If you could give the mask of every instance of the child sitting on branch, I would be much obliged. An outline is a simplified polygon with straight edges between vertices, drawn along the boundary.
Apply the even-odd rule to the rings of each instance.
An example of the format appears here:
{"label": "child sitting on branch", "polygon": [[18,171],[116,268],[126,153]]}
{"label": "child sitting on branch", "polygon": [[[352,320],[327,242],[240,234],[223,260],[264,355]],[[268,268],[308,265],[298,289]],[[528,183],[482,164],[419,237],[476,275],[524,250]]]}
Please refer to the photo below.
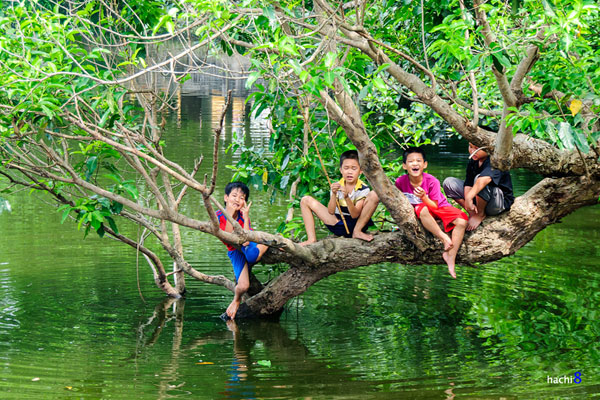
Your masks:
{"label": "child sitting on branch", "polygon": [[468,232],[476,229],[487,215],[497,215],[510,209],[514,201],[513,189],[510,172],[498,170],[491,166],[490,160],[487,152],[469,142],[469,151],[470,155],[466,171],[466,177],[464,181],[453,177],[448,177],[444,182],[444,190],[448,197],[458,202],[470,214],[467,228]]}
{"label": "child sitting on branch", "polygon": [[305,245],[316,242],[315,222],[313,213],[320,219],[331,232],[337,236],[352,237],[368,241],[372,240],[373,236],[365,232],[369,226],[374,225],[371,218],[379,202],[377,194],[373,191],[360,179],[361,171],[357,150],[348,150],[340,155],[340,171],[342,178],[338,181],[330,184],[330,197],[327,207],[314,198],[307,195],[302,198],[300,204],[301,212],[308,239],[300,244]]}
{"label": "child sitting on branch", "polygon": [[[397,178],[395,186],[405,194],[414,208],[417,216],[427,230],[443,242],[444,249],[442,256],[448,267],[451,277],[456,278],[455,267],[455,261],[458,250],[463,240],[468,218],[465,213],[450,205],[442,193],[439,180],[424,171],[427,167],[426,155],[423,149],[419,147],[413,147],[404,151],[402,168],[408,173]],[[441,220],[444,227],[443,232],[436,220]],[[452,230],[452,239],[447,235]]]}
{"label": "child sitting on branch", "polygon": [[[234,319],[240,304],[241,299],[244,293],[248,291],[250,284],[250,274],[252,266],[259,261],[268,248],[266,245],[253,242],[245,242],[240,249],[225,243],[233,268],[236,281],[236,285],[234,291],[234,298],[225,312],[230,319]],[[249,190],[248,186],[241,182],[232,182],[226,185],[224,198],[225,206],[225,212],[240,224],[243,229],[252,230],[250,221],[249,212],[251,203],[247,204],[249,196]],[[224,214],[219,210],[216,214],[219,220],[220,229],[224,230],[228,232],[233,232],[233,225],[229,222]]]}

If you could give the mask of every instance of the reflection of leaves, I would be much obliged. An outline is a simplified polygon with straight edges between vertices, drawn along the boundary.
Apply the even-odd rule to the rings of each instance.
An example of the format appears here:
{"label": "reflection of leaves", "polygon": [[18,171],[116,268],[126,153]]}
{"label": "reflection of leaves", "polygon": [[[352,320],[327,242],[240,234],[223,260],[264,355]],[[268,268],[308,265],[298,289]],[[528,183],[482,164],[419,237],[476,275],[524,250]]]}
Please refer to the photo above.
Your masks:
{"label": "reflection of leaves", "polygon": [[263,366],[267,367],[271,367],[271,361],[269,360],[261,360],[257,361],[257,364]]}
{"label": "reflection of leaves", "polygon": [[3,211],[11,212],[11,208],[10,204],[7,200],[0,197],[0,213],[1,215]]}

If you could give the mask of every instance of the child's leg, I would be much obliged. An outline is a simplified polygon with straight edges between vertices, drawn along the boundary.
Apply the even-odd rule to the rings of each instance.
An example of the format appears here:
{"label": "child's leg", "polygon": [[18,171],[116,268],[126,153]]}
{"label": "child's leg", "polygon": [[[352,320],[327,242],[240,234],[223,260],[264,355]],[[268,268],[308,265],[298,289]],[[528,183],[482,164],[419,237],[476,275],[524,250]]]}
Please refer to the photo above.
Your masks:
{"label": "child's leg", "polygon": [[358,219],[352,234],[352,238],[358,238],[364,240],[369,241],[373,240],[373,235],[363,232],[364,227],[368,222],[375,211],[379,202],[379,197],[375,191],[371,191],[367,196],[360,215]]}
{"label": "child's leg", "polygon": [[442,231],[438,224],[428,210],[427,207],[423,207],[420,213],[419,217],[424,227],[435,236],[441,240],[444,245],[444,251],[448,251],[453,245],[452,241],[448,235]]}
{"label": "child's leg", "polygon": [[269,247],[263,244],[258,244],[250,241],[248,245],[242,247],[242,251],[248,263],[252,265],[259,261],[268,248]]}
{"label": "child's leg", "polygon": [[454,200],[464,208],[466,209],[465,205],[464,194],[465,196],[464,189],[464,181],[460,179],[453,177],[449,177],[444,180],[443,185],[445,196]]}
{"label": "child's leg", "polygon": [[314,222],[313,211],[320,220],[329,225],[334,225],[337,223],[337,219],[334,215],[330,214],[326,206],[325,206],[312,197],[310,196],[304,196],[301,200],[300,204],[301,212],[307,235],[307,240],[300,245],[304,245],[316,242],[315,221]]}
{"label": "child's leg", "polygon": [[237,284],[234,290],[234,297],[227,309],[226,312],[230,319],[234,319],[240,304],[241,298],[247,291],[249,287],[249,281],[248,264],[246,263],[242,271],[239,276]]}
{"label": "child's leg", "polygon": [[467,221],[462,218],[457,218],[451,222],[455,225],[452,231],[452,241],[453,245],[451,249],[443,252],[442,256],[444,260],[448,266],[448,270],[450,274],[453,278],[456,278],[455,267],[455,261],[457,253],[462,243],[464,236],[465,230],[467,226]]}

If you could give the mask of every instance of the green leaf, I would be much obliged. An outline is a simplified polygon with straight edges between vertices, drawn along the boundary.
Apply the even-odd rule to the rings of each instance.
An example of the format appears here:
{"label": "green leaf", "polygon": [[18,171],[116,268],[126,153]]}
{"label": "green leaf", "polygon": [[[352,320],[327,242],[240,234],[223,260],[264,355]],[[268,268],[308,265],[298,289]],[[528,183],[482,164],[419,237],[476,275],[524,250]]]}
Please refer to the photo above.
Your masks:
{"label": "green leaf", "polygon": [[333,85],[335,78],[333,71],[326,71],[324,74],[324,80],[328,86],[333,86]]}
{"label": "green leaf", "polygon": [[328,52],[325,57],[324,62],[325,67],[328,69],[332,69],[336,60],[337,56],[337,53],[332,52]]}
{"label": "green leaf", "polygon": [[387,87],[385,83],[382,78],[378,77],[374,77],[372,81],[373,85],[378,89],[382,91],[386,91],[387,89]]}
{"label": "green leaf", "polygon": [[263,8],[263,15],[267,17],[269,20],[270,27],[273,29],[277,27],[279,23],[276,17],[274,8],[272,6],[268,6]]}
{"label": "green leaf", "polygon": [[291,153],[289,151],[284,158],[281,165],[281,170],[284,170],[288,164],[289,162]]}
{"label": "green leaf", "polygon": [[137,200],[138,196],[138,190],[134,183],[132,182],[124,182],[122,186],[130,195],[134,200]]}
{"label": "green leaf", "polygon": [[106,219],[104,220],[108,221],[108,223],[110,227],[115,233],[115,234],[119,234],[118,228],[113,218],[108,216],[104,218]]}
{"label": "green leaf", "polygon": [[573,136],[575,140],[575,142],[577,146],[582,152],[586,154],[589,153],[590,149],[587,139],[587,138],[584,133],[579,130],[575,130]]}
{"label": "green leaf", "polygon": [[297,60],[293,59],[292,58],[289,62],[289,63],[292,67],[295,73],[299,76],[302,71],[302,68]]}
{"label": "green leaf", "polygon": [[388,63],[384,63],[375,71],[373,75],[377,75],[381,72],[384,71],[389,68],[390,64]]}
{"label": "green leaf", "polygon": [[252,86],[257,79],[261,76],[260,72],[256,71],[253,71],[248,77],[248,78],[245,85],[246,89],[251,89]]}
{"label": "green leaf", "polygon": [[568,150],[572,150],[575,146],[572,129],[571,125],[567,122],[561,122],[559,126],[559,130],[558,135],[560,139],[563,146]]}
{"label": "green leaf", "polygon": [[282,177],[280,184],[280,189],[285,190],[287,186],[289,181],[290,175],[286,175]]}
{"label": "green leaf", "polygon": [[86,181],[89,181],[92,175],[93,175],[97,168],[98,164],[98,160],[96,156],[89,157],[86,163],[87,168],[86,173],[86,178],[85,176]]}
{"label": "green leaf", "polygon": [[71,209],[71,207],[69,206],[66,207],[64,211],[61,220],[61,224],[63,224],[65,220],[66,220],[70,213]]}
{"label": "green leaf", "polygon": [[258,360],[257,363],[259,365],[267,367],[271,367],[271,365],[272,365],[270,360]]}

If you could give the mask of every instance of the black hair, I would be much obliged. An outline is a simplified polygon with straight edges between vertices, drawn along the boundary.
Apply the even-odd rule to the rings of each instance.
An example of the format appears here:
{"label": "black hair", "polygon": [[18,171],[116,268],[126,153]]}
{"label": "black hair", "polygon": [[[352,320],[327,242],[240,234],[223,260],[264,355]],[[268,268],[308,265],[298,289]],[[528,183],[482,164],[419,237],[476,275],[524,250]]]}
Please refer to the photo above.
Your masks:
{"label": "black hair", "polygon": [[245,195],[246,199],[248,201],[250,192],[248,186],[242,182],[236,181],[235,182],[231,182],[226,185],[225,190],[225,194],[228,195],[235,189],[240,189]]}
{"label": "black hair", "polygon": [[345,160],[348,159],[353,159],[359,161],[359,158],[357,150],[347,150],[340,155],[340,168]]}
{"label": "black hair", "polygon": [[419,146],[420,147],[410,147],[405,150],[403,154],[403,163],[406,163],[408,155],[414,153],[418,153],[422,155],[423,159],[423,161],[427,161],[426,155],[424,150],[423,148]]}

